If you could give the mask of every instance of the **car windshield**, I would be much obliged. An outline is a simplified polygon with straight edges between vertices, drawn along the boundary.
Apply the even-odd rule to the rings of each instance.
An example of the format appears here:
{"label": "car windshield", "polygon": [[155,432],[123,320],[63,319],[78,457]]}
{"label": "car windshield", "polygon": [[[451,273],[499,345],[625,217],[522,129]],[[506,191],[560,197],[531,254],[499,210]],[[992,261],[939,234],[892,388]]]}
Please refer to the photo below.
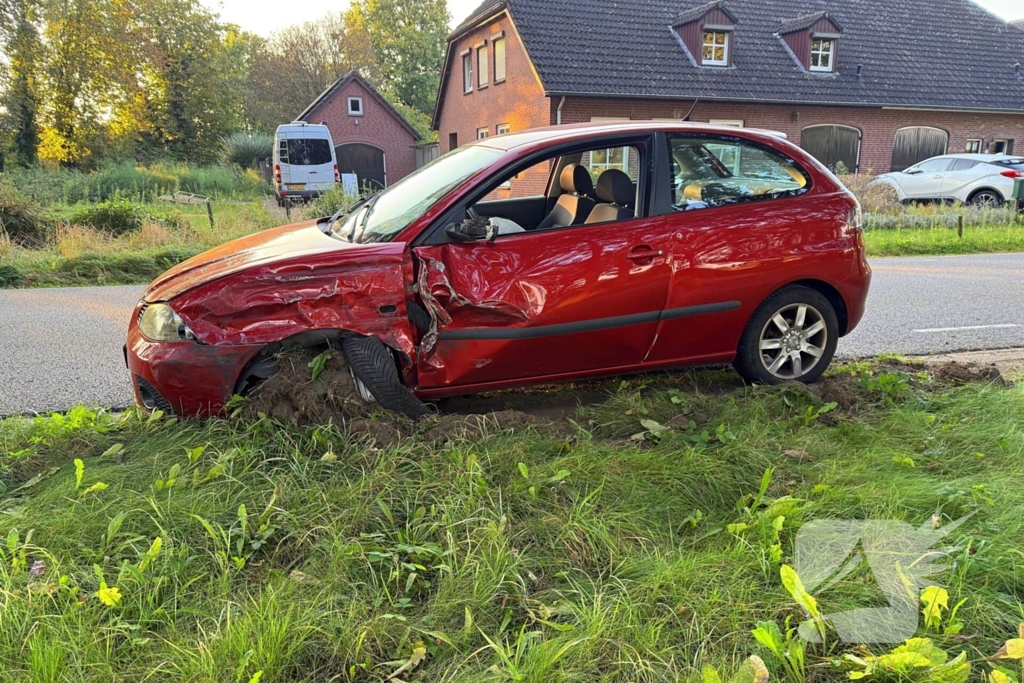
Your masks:
{"label": "car windshield", "polygon": [[423,214],[436,202],[457,186],[486,167],[502,154],[500,150],[475,145],[457,149],[434,160],[372,198],[334,227],[335,235],[356,243],[388,242]]}

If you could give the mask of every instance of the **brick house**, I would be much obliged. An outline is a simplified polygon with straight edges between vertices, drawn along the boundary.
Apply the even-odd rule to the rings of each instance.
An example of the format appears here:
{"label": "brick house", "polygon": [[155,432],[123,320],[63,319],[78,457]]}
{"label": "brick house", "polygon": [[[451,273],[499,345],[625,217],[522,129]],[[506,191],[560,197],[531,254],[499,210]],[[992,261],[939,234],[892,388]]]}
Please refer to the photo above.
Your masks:
{"label": "brick house", "polygon": [[340,173],[356,173],[359,188],[369,183],[385,187],[409,174],[417,168],[415,144],[421,140],[420,134],[385,98],[355,70],[340,78],[299,114],[296,120],[327,125],[333,139]]}
{"label": "brick house", "polygon": [[432,125],[438,131],[442,153],[476,138],[533,127],[610,119],[681,119],[777,130],[833,168],[876,173],[899,170],[936,154],[970,151],[1024,151],[1024,30],[999,19],[967,0],[718,0],[598,0],[584,5],[570,0],[488,0],[449,35],[446,59]]}

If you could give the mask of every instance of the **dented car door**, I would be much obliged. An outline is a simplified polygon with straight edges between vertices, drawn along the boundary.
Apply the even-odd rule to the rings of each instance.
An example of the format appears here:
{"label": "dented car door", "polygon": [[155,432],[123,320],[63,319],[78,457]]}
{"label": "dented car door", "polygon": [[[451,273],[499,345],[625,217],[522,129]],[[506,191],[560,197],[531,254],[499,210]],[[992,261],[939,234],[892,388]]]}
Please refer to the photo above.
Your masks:
{"label": "dented car door", "polygon": [[640,363],[652,342],[658,319],[666,298],[671,273],[664,243],[667,236],[649,228],[649,220],[641,218],[620,222],[578,226],[500,236],[493,242],[454,243],[416,248],[417,290],[436,323],[436,333],[429,333],[420,347],[419,387],[425,389],[545,377],[598,370],[606,371]]}

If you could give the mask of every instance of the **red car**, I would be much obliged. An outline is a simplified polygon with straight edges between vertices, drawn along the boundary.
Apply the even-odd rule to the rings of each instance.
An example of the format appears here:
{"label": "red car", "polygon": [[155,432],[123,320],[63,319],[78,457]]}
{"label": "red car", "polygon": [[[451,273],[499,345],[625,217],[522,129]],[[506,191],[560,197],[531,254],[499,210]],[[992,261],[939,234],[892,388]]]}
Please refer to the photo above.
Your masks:
{"label": "red car", "polygon": [[130,321],[126,354],[139,404],[183,415],[216,414],[234,394],[245,394],[275,370],[274,355],[283,348],[336,346],[344,352],[362,397],[414,417],[426,412],[423,400],[521,385],[730,361],[749,382],[815,381],[831,362],[838,338],[850,332],[862,318],[871,272],[864,254],[859,204],[839,181],[811,157],[773,132],[684,123],[618,122],[544,128],[485,139],[448,153],[342,215],[267,230],[226,244],[176,266],[149,286]]}

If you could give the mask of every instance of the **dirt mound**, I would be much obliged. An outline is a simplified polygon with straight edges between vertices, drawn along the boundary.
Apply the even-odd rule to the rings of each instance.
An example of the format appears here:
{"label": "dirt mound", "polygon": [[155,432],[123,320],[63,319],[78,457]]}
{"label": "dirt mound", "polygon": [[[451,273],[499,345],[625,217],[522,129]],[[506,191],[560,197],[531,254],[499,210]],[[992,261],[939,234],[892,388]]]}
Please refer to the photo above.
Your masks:
{"label": "dirt mound", "polygon": [[1000,384],[1008,384],[998,367],[994,364],[982,365],[974,363],[964,363],[956,361],[948,361],[943,363],[926,366],[926,371],[930,373],[936,381],[954,385],[960,385],[972,382],[988,382]]}
{"label": "dirt mound", "polygon": [[310,424],[340,423],[351,418],[366,417],[372,412],[373,406],[364,402],[358,395],[347,364],[339,352],[328,357],[322,371],[314,381],[311,364],[319,354],[303,349],[279,354],[276,358],[278,371],[255,389],[251,396],[249,406],[254,413],[264,413],[278,420],[299,425]]}

